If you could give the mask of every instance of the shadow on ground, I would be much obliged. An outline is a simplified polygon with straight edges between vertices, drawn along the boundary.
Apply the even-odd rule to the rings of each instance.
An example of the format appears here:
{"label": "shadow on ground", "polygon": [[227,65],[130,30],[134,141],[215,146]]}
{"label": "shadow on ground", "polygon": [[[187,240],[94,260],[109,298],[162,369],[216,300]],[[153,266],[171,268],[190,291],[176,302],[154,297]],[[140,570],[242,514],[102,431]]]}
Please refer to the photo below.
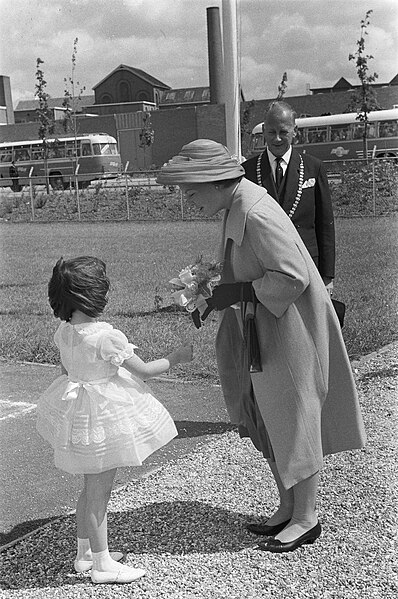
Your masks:
{"label": "shadow on ground", "polygon": [[[255,544],[255,539],[250,538],[244,527],[247,516],[197,501],[156,502],[133,510],[108,514],[110,550],[116,548],[126,554],[133,554],[142,557],[146,554],[157,555],[163,554],[184,555],[191,553],[211,554],[223,551],[239,551],[248,546]],[[85,582],[92,584],[84,575],[74,575],[72,567],[76,549],[74,516],[70,515],[62,518],[48,527],[48,532],[44,529],[26,540],[24,550],[16,545],[14,558],[3,565],[3,574],[1,578],[1,589],[21,589],[80,585]],[[23,552],[27,555],[27,559],[20,559],[19,552]],[[52,559],[48,560],[48,551],[52,552]]]}
{"label": "shadow on ground", "polygon": [[10,543],[14,540],[33,532],[37,529],[53,521],[58,519],[58,516],[51,517],[45,518],[40,519],[28,520],[17,525],[13,527],[11,531],[6,533],[0,533],[0,547],[1,547]]}
{"label": "shadow on ground", "polygon": [[[209,436],[222,434],[228,431],[238,430],[236,426],[230,423],[224,422],[177,420],[175,422],[179,435],[170,443],[148,458],[140,468],[134,467],[129,467],[118,469],[117,479],[117,485],[122,486],[132,480],[142,478],[147,472],[157,468],[172,460],[177,459],[188,452],[193,448],[192,443],[204,440],[209,440]],[[8,530],[0,533],[0,549],[25,535],[33,532],[37,529],[65,514],[64,506],[68,506],[69,511],[74,510],[77,498],[80,493],[80,486],[82,477],[75,477],[52,468],[53,474],[52,483],[44,483],[43,493],[38,493],[37,480],[33,481],[36,486],[30,490],[31,496],[38,503],[48,501],[49,488],[54,485],[53,495],[58,492],[63,493],[63,507],[56,510],[57,515],[49,517],[26,520],[17,524]],[[60,485],[65,483],[76,489],[73,499],[68,499]],[[53,459],[51,452],[47,447],[49,459]],[[40,462],[45,463],[44,457]]]}

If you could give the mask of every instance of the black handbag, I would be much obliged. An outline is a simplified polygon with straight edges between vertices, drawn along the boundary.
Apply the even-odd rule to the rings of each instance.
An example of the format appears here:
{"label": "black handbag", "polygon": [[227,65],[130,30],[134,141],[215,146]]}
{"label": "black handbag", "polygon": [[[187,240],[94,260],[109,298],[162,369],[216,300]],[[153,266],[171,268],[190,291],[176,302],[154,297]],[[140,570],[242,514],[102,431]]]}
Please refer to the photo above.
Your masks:
{"label": "black handbag", "polygon": [[333,299],[331,300],[339,320],[341,328],[343,328],[344,324],[344,320],[346,309],[346,305],[342,302],[338,300]]}
{"label": "black handbag", "polygon": [[253,290],[252,295],[253,312],[248,309],[248,302],[241,301],[241,307],[243,330],[243,337],[245,349],[244,355],[246,363],[245,366],[250,373],[262,372],[260,347],[258,337],[256,325],[256,309],[258,301]]}

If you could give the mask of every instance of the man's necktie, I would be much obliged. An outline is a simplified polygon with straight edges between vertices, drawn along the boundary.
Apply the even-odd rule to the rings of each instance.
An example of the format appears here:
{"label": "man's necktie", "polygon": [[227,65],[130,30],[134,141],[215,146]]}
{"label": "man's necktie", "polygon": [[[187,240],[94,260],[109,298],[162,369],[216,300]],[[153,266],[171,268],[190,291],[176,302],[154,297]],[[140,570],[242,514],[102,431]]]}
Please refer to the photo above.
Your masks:
{"label": "man's necktie", "polygon": [[277,191],[279,192],[282,183],[283,175],[283,170],[281,164],[282,157],[277,157],[276,160],[275,178]]}

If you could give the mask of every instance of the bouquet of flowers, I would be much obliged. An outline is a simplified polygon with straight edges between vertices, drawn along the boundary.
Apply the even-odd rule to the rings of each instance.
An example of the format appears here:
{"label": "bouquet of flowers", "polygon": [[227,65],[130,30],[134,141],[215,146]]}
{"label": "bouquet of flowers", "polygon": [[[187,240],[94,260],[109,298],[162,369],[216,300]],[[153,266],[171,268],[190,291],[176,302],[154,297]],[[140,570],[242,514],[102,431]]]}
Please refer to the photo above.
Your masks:
{"label": "bouquet of flowers", "polygon": [[213,290],[220,282],[222,269],[222,262],[205,262],[200,255],[195,262],[181,270],[177,278],[173,278],[170,282],[173,291],[172,296],[175,303],[185,308],[188,312],[192,312],[197,309],[202,315],[207,307],[206,298],[211,297]]}

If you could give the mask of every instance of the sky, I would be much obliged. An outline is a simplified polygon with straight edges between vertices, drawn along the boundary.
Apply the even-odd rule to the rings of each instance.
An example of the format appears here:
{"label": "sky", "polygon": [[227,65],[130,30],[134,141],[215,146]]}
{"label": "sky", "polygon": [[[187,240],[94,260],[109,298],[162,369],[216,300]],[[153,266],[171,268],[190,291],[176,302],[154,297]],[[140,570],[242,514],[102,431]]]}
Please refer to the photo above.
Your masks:
{"label": "sky", "polygon": [[[10,76],[14,108],[19,100],[34,98],[36,59],[40,57],[47,85],[46,91],[53,97],[63,97],[65,86],[64,79],[71,75],[74,39],[78,38],[76,59],[75,78],[85,90],[84,94],[93,94],[92,88],[121,64],[141,69],[173,88],[204,86],[209,85],[206,7],[222,6],[222,0],[35,0],[0,0],[0,74]],[[332,86],[342,77],[353,83],[358,83],[354,62],[348,60],[348,55],[356,51],[356,42],[360,34],[360,24],[367,10],[372,10],[365,45],[366,53],[375,57],[369,61],[370,71],[378,73],[380,83],[389,82],[398,72],[398,0],[232,0],[237,6],[238,40],[238,58],[241,86],[246,100],[271,98],[275,96],[284,72],[288,73],[286,97],[305,94],[307,84],[314,88]]]}

